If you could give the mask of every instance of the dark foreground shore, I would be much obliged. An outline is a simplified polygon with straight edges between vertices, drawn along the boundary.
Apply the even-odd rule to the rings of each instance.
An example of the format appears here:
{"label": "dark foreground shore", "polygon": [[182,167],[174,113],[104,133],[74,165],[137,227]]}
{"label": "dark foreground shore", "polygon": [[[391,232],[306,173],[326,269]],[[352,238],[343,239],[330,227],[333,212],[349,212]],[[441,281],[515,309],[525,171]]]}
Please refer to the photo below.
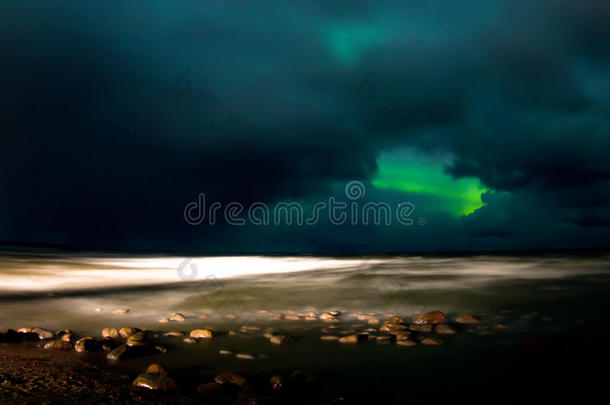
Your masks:
{"label": "dark foreground shore", "polygon": [[170,394],[145,391],[132,387],[132,377],[83,360],[77,353],[65,351],[49,351],[30,345],[20,345],[0,344],[0,404],[59,404],[63,403],[100,404],[126,404],[130,403],[141,404],[195,404],[196,400],[175,392]]}
{"label": "dark foreground shore", "polygon": [[[244,405],[297,404],[541,404],[585,403],[604,393],[606,376],[602,369],[609,361],[607,342],[610,335],[603,323],[579,323],[568,329],[530,328],[519,331],[519,324],[535,325],[535,315],[497,315],[507,322],[491,327],[470,315],[447,320],[441,312],[430,312],[406,321],[394,315],[375,328],[362,324],[369,332],[353,332],[354,323],[324,322],[323,327],[335,334],[320,336],[304,323],[305,329],[292,329],[292,335],[264,332],[253,325],[228,334],[195,329],[188,332],[138,331],[134,328],[105,328],[99,337],[82,337],[64,329],[55,333],[39,328],[23,328],[18,332],[11,330],[1,336],[5,343],[0,343],[0,404],[44,403],[153,404],[221,404]],[[185,321],[176,321],[173,326],[186,326]],[[541,326],[550,320],[539,320]]]}

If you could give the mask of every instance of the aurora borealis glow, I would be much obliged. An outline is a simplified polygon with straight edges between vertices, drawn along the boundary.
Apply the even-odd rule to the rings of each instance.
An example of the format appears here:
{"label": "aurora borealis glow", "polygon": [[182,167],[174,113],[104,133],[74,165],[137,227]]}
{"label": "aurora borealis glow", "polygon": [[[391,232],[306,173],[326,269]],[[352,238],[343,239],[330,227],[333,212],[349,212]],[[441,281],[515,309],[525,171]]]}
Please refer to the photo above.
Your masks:
{"label": "aurora borealis glow", "polygon": [[[28,0],[0,4],[1,99],[0,192],[0,241],[59,244],[83,249],[218,252],[404,252],[524,249],[605,246],[610,238],[610,127],[610,6],[608,0],[470,1],[270,1],[149,1],[145,7],[131,0],[115,3]],[[246,206],[290,202],[309,208],[336,195],[352,180],[367,186],[366,196],[357,202],[413,203],[417,226],[353,226],[322,223],[312,226],[192,226],[184,221],[184,207],[204,193],[209,201]]]}
{"label": "aurora borealis glow", "polygon": [[378,172],[372,181],[373,185],[381,189],[388,189],[402,191],[408,194],[421,194],[434,197],[434,201],[440,211],[447,212],[455,216],[468,215],[484,205],[480,195],[488,190],[482,186],[479,180],[474,178],[454,178],[445,172],[443,162],[431,162],[419,154],[411,152],[382,154],[378,160]]}

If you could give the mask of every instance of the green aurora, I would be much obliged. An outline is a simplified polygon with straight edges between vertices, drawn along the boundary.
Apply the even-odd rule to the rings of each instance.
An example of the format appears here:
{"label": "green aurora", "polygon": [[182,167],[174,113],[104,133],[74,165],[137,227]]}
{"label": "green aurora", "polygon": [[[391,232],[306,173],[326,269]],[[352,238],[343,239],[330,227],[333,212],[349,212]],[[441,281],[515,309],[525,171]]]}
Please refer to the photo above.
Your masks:
{"label": "green aurora", "polygon": [[382,154],[378,159],[378,171],[372,182],[375,187],[382,189],[387,189],[429,196],[438,202],[438,209],[457,217],[470,214],[484,205],[481,199],[481,194],[488,191],[476,178],[455,178],[445,172],[443,162],[431,163],[421,156],[414,154]]}

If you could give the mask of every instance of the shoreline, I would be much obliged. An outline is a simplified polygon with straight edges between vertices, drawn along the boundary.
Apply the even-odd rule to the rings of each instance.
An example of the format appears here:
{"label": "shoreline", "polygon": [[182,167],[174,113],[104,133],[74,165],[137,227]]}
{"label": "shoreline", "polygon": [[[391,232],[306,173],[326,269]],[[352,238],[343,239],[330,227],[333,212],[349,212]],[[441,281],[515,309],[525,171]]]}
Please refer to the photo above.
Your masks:
{"label": "shoreline", "polygon": [[168,394],[135,389],[131,384],[132,378],[109,368],[96,365],[83,359],[76,352],[46,350],[31,344],[22,344],[0,343],[0,403],[38,404],[43,403],[89,403],[106,404],[125,403],[148,404],[163,403],[194,404],[197,400],[184,396],[178,392]]}

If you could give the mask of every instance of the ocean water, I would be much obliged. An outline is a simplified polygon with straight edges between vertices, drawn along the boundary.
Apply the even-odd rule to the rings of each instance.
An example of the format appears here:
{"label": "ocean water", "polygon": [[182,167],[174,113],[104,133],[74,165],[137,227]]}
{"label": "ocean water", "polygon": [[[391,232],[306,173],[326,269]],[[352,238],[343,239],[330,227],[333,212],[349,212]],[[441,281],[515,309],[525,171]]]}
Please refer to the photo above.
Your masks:
{"label": "ocean water", "polygon": [[[133,326],[154,331],[169,349],[162,361],[190,385],[207,381],[216,373],[228,369],[255,376],[305,368],[324,377],[320,398],[330,398],[336,390],[361,391],[390,403],[435,403],[447,400],[488,403],[524,403],[524,398],[561,400],[593,392],[598,376],[594,365],[607,361],[608,321],[610,282],[610,256],[604,254],[588,255],[556,255],[394,256],[332,257],[293,256],[186,257],[67,254],[15,251],[0,256],[0,330],[25,326],[39,326],[51,329],[69,328],[82,335],[98,335],[103,327]],[[442,347],[379,345],[373,342],[352,346],[320,341],[324,322],[275,320],[275,314],[296,314],[312,311],[319,313],[333,310],[342,311],[341,321],[332,333],[340,334],[369,327],[355,317],[359,314],[373,314],[382,319],[395,314],[407,319],[428,310],[442,310],[451,319],[466,313],[478,316],[486,330],[462,327],[456,336],[446,337]],[[184,344],[178,339],[161,337],[162,332],[173,330],[188,331],[201,326],[224,332],[217,338],[195,345]],[[283,331],[295,337],[294,344],[279,347],[271,344],[260,334],[267,329]],[[158,357],[152,356],[111,365],[133,374]],[[219,349],[255,353],[259,358],[251,361],[217,354]],[[186,322],[161,324],[157,321],[175,312],[186,315]],[[261,333],[239,333],[242,325],[259,326]],[[113,309],[128,308],[128,314],[115,315]]]}

